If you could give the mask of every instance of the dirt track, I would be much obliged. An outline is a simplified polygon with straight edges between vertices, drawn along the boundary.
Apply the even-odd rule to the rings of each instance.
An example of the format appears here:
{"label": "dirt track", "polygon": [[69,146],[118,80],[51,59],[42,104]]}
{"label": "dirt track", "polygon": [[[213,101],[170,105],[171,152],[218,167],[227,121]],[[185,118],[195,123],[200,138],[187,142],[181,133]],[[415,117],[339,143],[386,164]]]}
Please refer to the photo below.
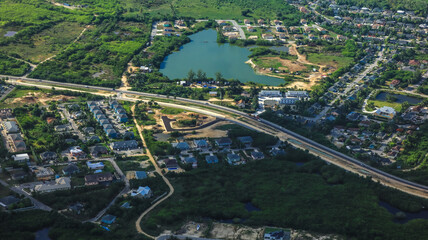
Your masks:
{"label": "dirt track", "polygon": [[[289,54],[297,56],[297,60],[293,61],[284,59],[280,59],[279,57],[263,57],[260,59],[270,60],[274,59],[279,61],[282,65],[286,67],[278,69],[283,70],[287,70],[291,72],[302,71],[307,69],[306,65],[316,66],[320,69],[316,72],[312,72],[308,77],[302,77],[302,81],[295,81],[286,86],[291,88],[304,89],[308,90],[318,83],[318,82],[323,76],[333,72],[336,68],[331,68],[328,72],[323,70],[328,66],[324,65],[316,64],[312,63],[307,60],[306,55],[300,54],[297,50],[297,44],[292,44],[289,48]],[[277,75],[272,74],[269,70],[258,67],[250,58],[246,63],[250,64],[253,69],[258,73],[269,76],[274,77],[280,77]],[[282,77],[288,74],[280,74]]]}

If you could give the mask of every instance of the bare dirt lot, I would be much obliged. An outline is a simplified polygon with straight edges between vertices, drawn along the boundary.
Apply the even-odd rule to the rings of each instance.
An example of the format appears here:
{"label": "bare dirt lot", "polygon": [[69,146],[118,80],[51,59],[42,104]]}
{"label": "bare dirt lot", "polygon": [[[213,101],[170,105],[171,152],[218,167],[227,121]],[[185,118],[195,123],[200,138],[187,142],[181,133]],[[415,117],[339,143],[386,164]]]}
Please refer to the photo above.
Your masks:
{"label": "bare dirt lot", "polygon": [[71,100],[75,98],[76,97],[61,95],[49,96],[48,94],[41,92],[28,92],[27,94],[21,97],[14,98],[10,98],[5,100],[5,103],[9,103],[14,105],[33,104],[39,104],[46,105],[48,101],[49,102],[54,101],[63,101],[63,102]]}
{"label": "bare dirt lot", "polygon": [[299,62],[285,59],[281,59],[280,57],[262,57],[261,60],[265,60],[274,61],[280,62],[283,67],[279,67],[278,69],[281,70],[287,70],[291,72],[303,71],[307,70],[307,67],[303,64]]}
{"label": "bare dirt lot", "polygon": [[193,134],[187,134],[185,137],[186,139],[191,138],[216,138],[227,137],[227,131],[223,130],[221,130],[215,129],[219,126],[225,125],[230,123],[223,121],[222,121],[203,129],[195,131],[197,133]]}
{"label": "bare dirt lot", "polygon": [[[210,226],[204,223],[188,222],[176,233],[181,235],[193,237],[205,237],[217,239],[238,240],[253,240],[264,239],[264,227],[256,228],[252,228],[247,226],[241,225],[230,224],[222,223],[214,223]],[[335,235],[327,234],[329,235],[323,234],[313,233],[301,230],[291,230],[291,240],[328,240],[343,239],[342,237]],[[172,234],[168,230],[167,234]],[[199,230],[197,230],[197,226],[199,226]]]}
{"label": "bare dirt lot", "polygon": [[[262,57],[259,59],[272,62],[279,62],[283,67],[277,68],[280,70],[287,70],[291,73],[299,71],[305,74],[297,76],[294,77],[302,79],[302,82],[297,80],[287,85],[287,87],[301,89],[309,90],[320,81],[322,77],[336,70],[337,66],[317,64],[312,63],[307,60],[306,55],[300,54],[297,50],[297,46],[294,44],[289,47],[289,54],[292,55],[297,56],[297,60],[292,60],[282,59],[279,57]],[[250,59],[246,63],[250,64],[251,66],[257,73],[273,77],[280,77],[289,75],[289,73],[279,73],[273,74],[270,70],[266,68],[262,68],[258,66]],[[308,72],[308,68],[307,65],[312,65],[318,67],[319,70],[316,72]],[[326,68],[329,70],[324,70]]]}
{"label": "bare dirt lot", "polygon": [[[209,235],[205,237],[220,239],[231,239],[250,240],[263,239],[263,228],[251,228],[246,226],[229,224],[221,223],[213,223],[210,231],[208,228],[207,224],[202,224],[193,222],[189,222],[184,225],[180,231],[180,234],[187,236],[198,237],[202,237],[207,234]],[[197,230],[198,225],[201,227]]]}

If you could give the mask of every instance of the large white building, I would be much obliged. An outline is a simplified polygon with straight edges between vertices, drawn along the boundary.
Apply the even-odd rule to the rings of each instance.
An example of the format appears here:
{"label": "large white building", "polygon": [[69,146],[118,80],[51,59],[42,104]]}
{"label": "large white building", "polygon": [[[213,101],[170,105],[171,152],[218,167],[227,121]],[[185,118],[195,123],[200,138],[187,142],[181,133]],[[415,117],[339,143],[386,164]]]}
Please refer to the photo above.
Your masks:
{"label": "large white building", "polygon": [[262,97],[281,97],[283,96],[281,92],[277,90],[262,90],[259,94],[259,98]]}
{"label": "large white building", "polygon": [[283,95],[280,91],[264,90],[259,93],[259,106],[263,108],[268,107],[266,106],[279,105],[277,106],[286,105],[295,105],[297,101],[305,101],[310,100],[309,95],[306,91],[289,91],[284,94],[286,95]]}
{"label": "large white building", "polygon": [[14,161],[19,162],[25,162],[30,160],[30,158],[28,154],[26,153],[22,153],[24,154],[17,154],[12,156],[14,160]]}

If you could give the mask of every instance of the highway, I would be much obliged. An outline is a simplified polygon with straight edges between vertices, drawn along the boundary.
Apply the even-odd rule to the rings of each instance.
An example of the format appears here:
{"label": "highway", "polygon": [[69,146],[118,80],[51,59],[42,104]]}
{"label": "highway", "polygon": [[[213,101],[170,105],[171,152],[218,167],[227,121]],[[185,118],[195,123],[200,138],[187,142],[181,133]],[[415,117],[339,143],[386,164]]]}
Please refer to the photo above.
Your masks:
{"label": "highway", "polygon": [[[329,162],[345,169],[361,175],[369,176],[374,180],[378,181],[383,184],[420,197],[428,198],[428,187],[423,185],[412,182],[392,175],[367,165],[353,158],[322,145],[302,136],[280,126],[263,119],[258,120],[244,113],[234,109],[209,103],[205,101],[195,100],[177,97],[176,99],[169,98],[177,102],[190,103],[190,104],[201,107],[206,111],[217,115],[211,108],[226,113],[236,115],[234,116],[225,116],[225,119],[258,131],[262,131],[279,137],[281,140],[285,140],[296,147],[307,150],[311,153]],[[15,77],[0,75],[0,77],[9,77],[9,82],[20,84],[16,80],[20,79],[27,82],[33,82],[36,86],[45,84],[59,86],[97,90],[105,91],[114,94],[120,93],[125,94],[130,94],[143,97],[151,97],[163,99],[169,99],[164,95],[123,90],[116,90],[109,88],[57,82],[21,77]],[[175,103],[176,107],[189,108],[189,106],[181,106]],[[368,174],[362,174],[365,170]]]}

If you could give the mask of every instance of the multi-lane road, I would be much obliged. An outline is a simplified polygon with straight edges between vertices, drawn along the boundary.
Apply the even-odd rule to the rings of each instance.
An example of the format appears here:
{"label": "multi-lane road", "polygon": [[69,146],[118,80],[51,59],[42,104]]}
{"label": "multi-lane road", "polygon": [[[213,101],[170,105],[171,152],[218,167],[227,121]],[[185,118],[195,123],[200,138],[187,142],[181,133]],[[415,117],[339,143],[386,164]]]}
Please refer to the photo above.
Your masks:
{"label": "multi-lane road", "polygon": [[[225,119],[245,126],[252,129],[268,133],[277,136],[282,140],[286,140],[291,144],[296,147],[307,150],[311,153],[318,156],[324,160],[332,163],[347,170],[362,175],[369,176],[374,180],[378,181],[383,184],[420,197],[428,198],[428,187],[423,185],[412,182],[392,175],[365,164],[353,158],[322,145],[282,127],[263,119],[258,120],[244,113],[234,109],[209,103],[205,101],[195,100],[177,97],[178,98],[169,100],[175,102],[167,104],[175,104],[176,107],[189,108],[189,106],[180,106],[180,102],[192,105],[197,109],[205,111],[217,116],[221,113],[224,115]],[[0,75],[0,77],[8,77],[10,83],[17,84],[30,84],[36,86],[42,86],[44,85],[77,88],[92,90],[96,90],[108,92],[114,95],[118,94],[161,99],[167,99],[170,97],[164,95],[124,90],[117,90],[109,88],[94,86],[88,86],[76,84],[56,82],[51,81],[27,78]]]}

